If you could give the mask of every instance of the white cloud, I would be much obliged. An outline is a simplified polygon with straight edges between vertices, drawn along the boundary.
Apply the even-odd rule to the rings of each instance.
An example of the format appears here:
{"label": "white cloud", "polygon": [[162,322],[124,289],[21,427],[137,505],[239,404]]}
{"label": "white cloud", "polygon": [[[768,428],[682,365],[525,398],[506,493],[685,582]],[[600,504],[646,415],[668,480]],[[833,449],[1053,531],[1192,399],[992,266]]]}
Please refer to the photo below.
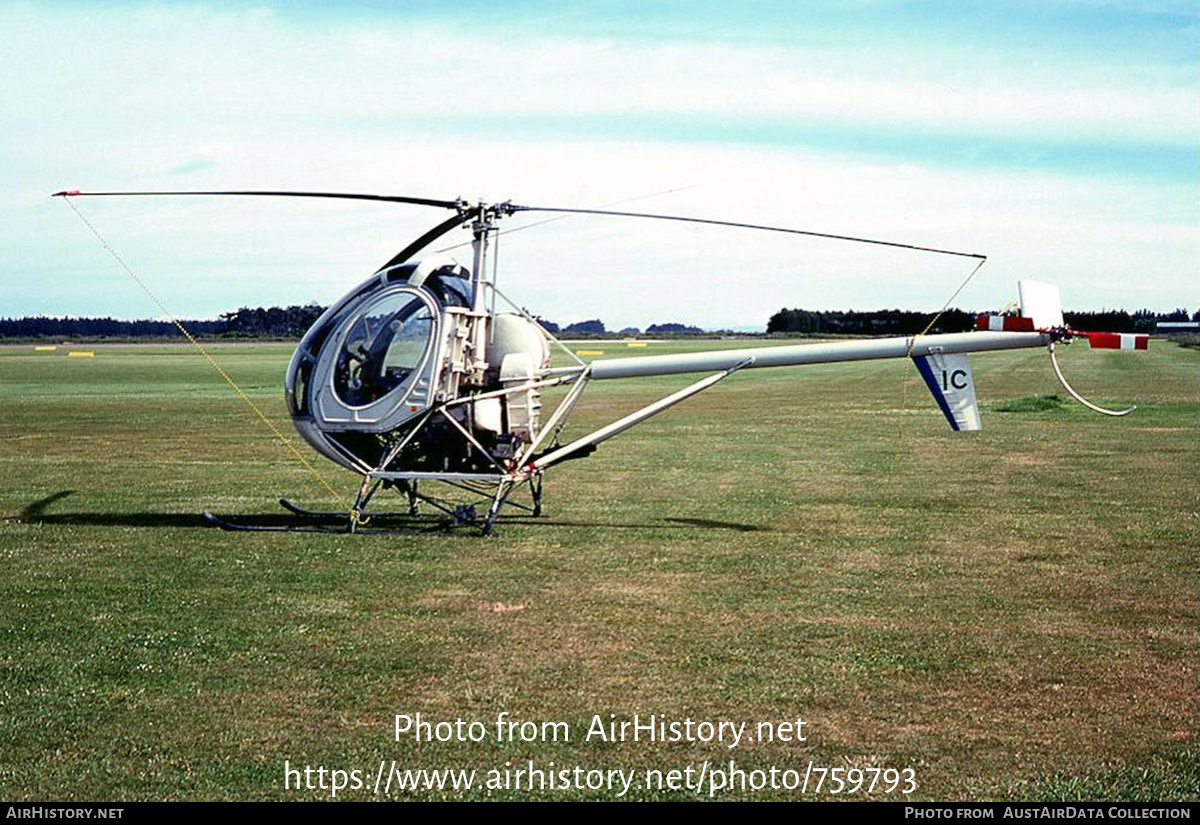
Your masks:
{"label": "white cloud", "polygon": [[20,81],[18,96],[7,96],[6,115],[44,124],[48,104],[54,104],[53,117],[68,128],[121,128],[125,117],[172,131],[209,123],[271,122],[280,127],[319,123],[322,129],[391,126],[405,116],[653,115],[813,119],[836,124],[866,124],[1038,139],[1191,143],[1197,131],[1193,66],[1130,65],[1100,54],[1082,64],[1012,49],[978,53],[925,43],[879,53],[868,44],[843,43],[804,49],[734,44],[569,39],[524,32],[503,37],[471,35],[429,24],[380,26],[380,22],[301,26],[269,13],[219,14],[169,7],[91,13],[7,11],[5,22],[25,35],[2,46]]}

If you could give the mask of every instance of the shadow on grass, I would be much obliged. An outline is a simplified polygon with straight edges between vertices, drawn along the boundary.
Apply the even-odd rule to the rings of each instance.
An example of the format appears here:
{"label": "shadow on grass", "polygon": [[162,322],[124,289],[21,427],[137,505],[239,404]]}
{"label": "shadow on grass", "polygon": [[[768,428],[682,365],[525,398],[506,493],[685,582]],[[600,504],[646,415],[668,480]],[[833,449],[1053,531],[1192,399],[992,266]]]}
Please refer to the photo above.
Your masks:
{"label": "shadow on grass", "polygon": [[[12,520],[16,523],[108,527],[150,527],[167,528],[198,527],[213,528],[218,526],[202,514],[146,512],[98,513],[46,513],[50,506],[72,495],[75,491],[65,490],[30,503]],[[562,520],[524,515],[513,515],[499,519],[497,527],[501,528],[505,525],[568,528],[719,530],[741,532],[771,532],[771,527],[706,519],[666,517],[660,520],[637,523]],[[334,513],[321,518],[305,517],[285,512],[275,514],[258,513],[222,516],[224,521],[253,530],[279,531],[298,530],[344,523],[344,517]],[[446,518],[432,515],[375,514],[370,521],[380,525],[402,525],[420,532],[446,526]]]}
{"label": "shadow on grass", "polygon": [[193,527],[208,524],[200,514],[156,513],[59,513],[49,514],[45,511],[53,504],[72,495],[75,491],[65,490],[35,501],[24,507],[12,521],[17,523],[104,526],[165,527]]}
{"label": "shadow on grass", "polygon": [[712,529],[722,529],[740,532],[771,532],[772,528],[763,526],[696,518],[668,518],[666,521],[681,525],[699,528]]}
{"label": "shadow on grass", "polygon": [[581,521],[520,515],[501,517],[498,524],[572,528],[627,529],[726,530],[741,532],[771,532],[772,528],[763,526],[694,518],[664,518],[659,520],[634,523],[606,521]]}

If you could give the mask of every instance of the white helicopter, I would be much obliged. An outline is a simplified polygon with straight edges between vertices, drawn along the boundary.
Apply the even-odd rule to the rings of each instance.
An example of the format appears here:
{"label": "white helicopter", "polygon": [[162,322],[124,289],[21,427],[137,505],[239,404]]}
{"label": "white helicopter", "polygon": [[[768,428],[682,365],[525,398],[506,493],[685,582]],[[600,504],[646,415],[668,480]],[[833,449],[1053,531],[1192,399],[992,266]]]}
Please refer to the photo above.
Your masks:
{"label": "white helicopter", "polygon": [[[367,526],[369,504],[380,489],[395,488],[408,499],[404,513],[370,513],[374,519],[419,519],[422,503],[439,512],[433,528],[472,526],[489,535],[506,504],[538,517],[542,513],[544,476],[554,465],[591,454],[603,442],[744,369],[889,358],[911,358],[954,431],[979,430],[981,425],[967,353],[1047,346],[1057,378],[1072,397],[1101,414],[1124,415],[1135,409],[1105,410],[1083,399],[1067,384],[1054,356],[1055,345],[1083,337],[1098,348],[1146,349],[1148,336],[1074,331],[1064,323],[1057,287],[1032,281],[1020,281],[1018,313],[980,317],[977,331],[584,361],[499,290],[488,276],[489,249],[501,219],[523,212],[572,213],[689,222],[819,237],[985,260],[983,255],[804,230],[670,215],[349,193],[273,191],[89,192],[68,189],[54,196],[245,196],[335,198],[421,205],[449,210],[454,214],[419,237],[330,307],[305,334],[290,361],[284,382],[286,403],[298,433],[319,453],[363,478],[350,511],[317,513],[281,499],[281,504],[306,523],[283,526],[238,524],[204,513],[223,529],[322,532],[400,532]],[[563,445],[559,435],[588,385],[594,381],[681,373],[708,373],[703,379]],[[464,226],[472,231],[472,264],[470,270],[443,256],[414,260],[414,256],[444,234]],[[550,415],[542,415],[542,391],[559,385],[569,389]],[[552,348],[558,347],[574,362],[569,366],[550,366]],[[426,484],[441,483],[456,499],[428,495]],[[520,489],[529,492],[528,504],[512,499]]]}

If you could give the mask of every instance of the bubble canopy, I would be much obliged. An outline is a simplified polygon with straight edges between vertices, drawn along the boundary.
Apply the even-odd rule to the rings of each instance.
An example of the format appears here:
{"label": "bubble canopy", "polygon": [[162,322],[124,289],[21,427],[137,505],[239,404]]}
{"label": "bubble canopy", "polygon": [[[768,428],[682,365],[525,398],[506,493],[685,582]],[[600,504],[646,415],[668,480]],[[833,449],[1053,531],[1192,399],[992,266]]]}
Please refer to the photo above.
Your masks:
{"label": "bubble canopy", "polygon": [[349,407],[362,408],[376,401],[403,384],[419,365],[428,346],[436,320],[425,300],[406,291],[399,291],[369,302],[362,311],[354,314],[337,355],[332,384],[336,396]]}
{"label": "bubble canopy", "polygon": [[320,452],[349,468],[372,458],[349,446],[352,433],[388,433],[427,410],[435,390],[443,310],[452,307],[471,308],[473,295],[469,271],[454,262],[444,259],[399,265],[379,271],[331,306],[305,335],[292,358],[285,380],[285,399],[299,433]]}

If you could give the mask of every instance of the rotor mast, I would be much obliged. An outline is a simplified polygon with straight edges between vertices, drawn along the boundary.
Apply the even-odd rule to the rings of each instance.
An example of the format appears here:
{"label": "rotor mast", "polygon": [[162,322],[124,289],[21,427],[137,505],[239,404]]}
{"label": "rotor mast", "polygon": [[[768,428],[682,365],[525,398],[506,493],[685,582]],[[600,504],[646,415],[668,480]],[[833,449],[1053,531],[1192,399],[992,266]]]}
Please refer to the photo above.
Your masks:
{"label": "rotor mast", "polygon": [[496,211],[494,206],[489,206],[481,201],[476,208],[477,216],[471,225],[473,258],[472,271],[473,303],[472,310],[481,315],[486,313],[486,302],[484,294],[489,241],[488,235],[496,228]]}
{"label": "rotor mast", "polygon": [[481,200],[471,209],[475,216],[471,223],[472,239],[472,313],[473,319],[471,336],[472,348],[472,357],[478,369],[485,369],[487,365],[487,342],[489,337],[490,315],[488,310],[487,287],[494,287],[487,274],[489,253],[490,235],[497,230],[498,219],[513,212],[512,203],[488,204]]}
{"label": "rotor mast", "polygon": [[495,204],[488,204],[481,200],[469,211],[475,215],[471,224],[472,236],[473,263],[472,282],[474,289],[473,311],[486,313],[486,302],[483,288],[492,284],[487,278],[486,272],[488,260],[489,235],[496,231],[499,219],[520,210],[509,201]]}

